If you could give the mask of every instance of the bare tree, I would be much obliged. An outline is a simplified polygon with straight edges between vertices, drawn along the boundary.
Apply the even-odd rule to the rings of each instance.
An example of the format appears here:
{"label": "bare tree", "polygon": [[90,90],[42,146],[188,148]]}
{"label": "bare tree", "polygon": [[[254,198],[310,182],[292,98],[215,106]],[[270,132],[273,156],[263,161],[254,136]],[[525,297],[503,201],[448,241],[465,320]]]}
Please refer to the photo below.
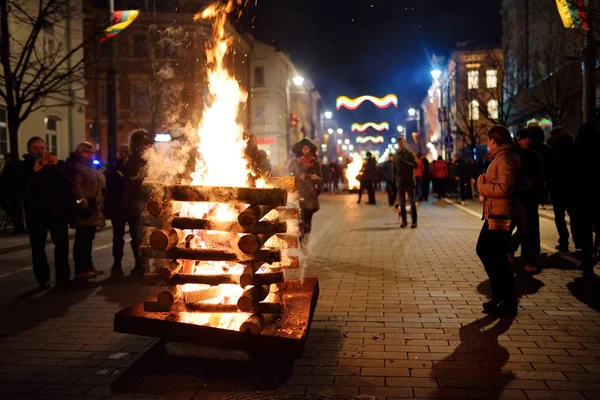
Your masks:
{"label": "bare tree", "polygon": [[19,148],[19,127],[32,113],[42,108],[68,105],[73,103],[74,93],[83,86],[83,48],[88,41],[83,40],[72,47],[69,38],[69,21],[81,17],[82,8],[81,2],[70,0],[1,0],[0,5],[0,51],[1,73],[0,96],[6,105],[10,147],[13,159],[18,160]]}

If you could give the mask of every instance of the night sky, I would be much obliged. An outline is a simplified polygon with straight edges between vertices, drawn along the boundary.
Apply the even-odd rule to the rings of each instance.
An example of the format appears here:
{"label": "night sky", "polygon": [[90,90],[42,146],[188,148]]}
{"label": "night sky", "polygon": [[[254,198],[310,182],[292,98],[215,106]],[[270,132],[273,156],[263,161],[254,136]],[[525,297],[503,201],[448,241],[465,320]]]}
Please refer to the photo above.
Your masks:
{"label": "night sky", "polygon": [[395,93],[399,99],[399,108],[390,116],[391,110],[379,110],[369,104],[361,107],[350,115],[347,110],[335,115],[343,122],[374,120],[395,122],[399,112],[420,104],[431,81],[430,73],[431,67],[430,58],[432,54],[448,56],[459,41],[473,41],[475,45],[500,43],[501,31],[500,0],[250,0],[246,15],[254,19],[246,19],[244,30],[250,31],[260,40],[274,44],[291,55],[293,61],[303,76],[312,79],[325,101],[325,108],[335,110],[335,98],[340,95],[355,97],[366,93],[381,97],[388,93]]}

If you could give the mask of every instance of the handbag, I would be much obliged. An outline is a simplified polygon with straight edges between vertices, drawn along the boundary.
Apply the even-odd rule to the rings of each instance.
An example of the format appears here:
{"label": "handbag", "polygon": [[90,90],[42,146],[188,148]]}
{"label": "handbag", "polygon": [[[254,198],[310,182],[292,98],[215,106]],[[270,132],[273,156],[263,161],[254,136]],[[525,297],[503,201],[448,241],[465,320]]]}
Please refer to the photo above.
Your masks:
{"label": "handbag", "polygon": [[510,232],[512,227],[512,219],[508,216],[502,215],[498,215],[490,214],[488,217],[488,229],[491,231],[505,231]]}

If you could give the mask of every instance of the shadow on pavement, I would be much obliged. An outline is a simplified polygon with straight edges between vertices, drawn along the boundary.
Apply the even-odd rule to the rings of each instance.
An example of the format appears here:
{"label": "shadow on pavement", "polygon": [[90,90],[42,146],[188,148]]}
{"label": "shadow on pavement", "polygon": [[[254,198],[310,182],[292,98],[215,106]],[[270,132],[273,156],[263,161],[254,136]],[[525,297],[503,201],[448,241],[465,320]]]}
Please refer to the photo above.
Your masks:
{"label": "shadow on pavement", "polygon": [[396,226],[387,226],[383,227],[379,226],[360,228],[353,229],[346,231],[349,232],[371,232],[384,231],[399,230],[399,224],[393,224]]}
{"label": "shadow on pavement", "polygon": [[[545,286],[543,282],[539,280],[533,275],[529,274],[520,271],[515,274],[515,281],[517,297],[519,299],[525,296],[532,295],[536,293],[544,286]],[[485,295],[491,300],[491,288],[489,284],[489,280],[485,280],[477,286],[477,292]]]}
{"label": "shadow on pavement", "polygon": [[580,301],[586,304],[595,310],[600,312],[600,278],[597,276],[593,278],[581,277],[575,278],[573,282],[568,283],[567,287],[572,294]]}
{"label": "shadow on pavement", "polygon": [[[489,315],[463,326],[459,330],[460,343],[451,355],[440,361],[434,362],[433,371],[449,368],[452,363],[457,362],[461,363],[460,371],[461,379],[453,378],[437,378],[440,386],[428,397],[437,398],[463,398],[467,394],[462,392],[466,390],[469,398],[501,399],[504,388],[515,378],[511,372],[502,369],[510,359],[510,354],[508,350],[500,345],[498,338],[509,330],[514,320],[507,318],[499,318]],[[490,329],[484,329],[497,321]]]}

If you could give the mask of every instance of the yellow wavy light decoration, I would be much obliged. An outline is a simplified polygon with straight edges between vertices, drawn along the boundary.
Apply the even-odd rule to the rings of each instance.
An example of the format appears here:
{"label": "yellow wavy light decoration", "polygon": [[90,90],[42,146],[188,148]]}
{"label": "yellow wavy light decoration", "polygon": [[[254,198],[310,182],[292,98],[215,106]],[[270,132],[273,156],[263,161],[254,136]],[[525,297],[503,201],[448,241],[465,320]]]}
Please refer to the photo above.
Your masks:
{"label": "yellow wavy light decoration", "polygon": [[377,143],[384,143],[384,137],[382,136],[359,136],[357,137],[356,138],[356,142],[359,143],[366,143],[370,141],[370,142]]}
{"label": "yellow wavy light decoration", "polygon": [[392,105],[397,108],[398,106],[398,99],[396,95],[392,94],[389,94],[384,97],[380,98],[368,95],[361,96],[355,99],[351,99],[346,96],[341,96],[336,99],[336,109],[338,110],[344,107],[350,110],[354,110],[359,107],[362,103],[366,101],[370,101],[379,108],[383,109],[388,107]]}
{"label": "yellow wavy light decoration", "polygon": [[368,128],[372,128],[380,132],[384,130],[389,130],[389,123],[385,122],[379,123],[372,122],[368,122],[363,124],[353,123],[351,127],[352,132],[358,131],[359,132],[365,132]]}

